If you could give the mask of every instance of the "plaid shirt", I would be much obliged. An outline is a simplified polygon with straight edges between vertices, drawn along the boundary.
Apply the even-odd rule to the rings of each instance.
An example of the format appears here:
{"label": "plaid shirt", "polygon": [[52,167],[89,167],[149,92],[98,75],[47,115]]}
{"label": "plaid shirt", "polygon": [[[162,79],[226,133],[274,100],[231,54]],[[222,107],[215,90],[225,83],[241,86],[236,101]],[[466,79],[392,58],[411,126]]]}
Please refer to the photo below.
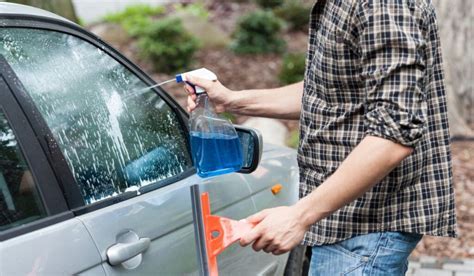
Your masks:
{"label": "plaid shirt", "polygon": [[304,243],[311,246],[334,243],[357,235],[381,231],[401,231],[442,236],[456,236],[456,225],[452,179],[447,110],[441,51],[434,9],[429,0],[400,0],[396,1],[380,0],[321,0],[314,5],[311,16],[309,33],[310,37],[302,107],[298,161],[300,168],[300,197],[304,197],[329,177],[360,141],[367,135],[380,137],[414,148],[414,152],[386,177],[363,196],[312,226],[305,236]]}

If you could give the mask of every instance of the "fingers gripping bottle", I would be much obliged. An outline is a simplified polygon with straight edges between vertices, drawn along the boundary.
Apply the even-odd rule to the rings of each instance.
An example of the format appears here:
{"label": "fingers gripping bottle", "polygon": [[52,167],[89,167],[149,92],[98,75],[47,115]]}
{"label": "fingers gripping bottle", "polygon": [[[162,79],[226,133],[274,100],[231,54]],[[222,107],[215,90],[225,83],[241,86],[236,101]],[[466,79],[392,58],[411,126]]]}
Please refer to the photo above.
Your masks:
{"label": "fingers gripping bottle", "polygon": [[240,170],[243,164],[242,147],[236,131],[232,124],[227,120],[219,117],[215,112],[206,92],[202,87],[196,86],[186,81],[186,76],[190,75],[213,81],[217,80],[216,74],[204,68],[196,70],[180,74],[176,76],[176,81],[179,82],[185,81],[194,87],[197,96],[196,107],[191,113],[189,122],[191,147],[193,160],[199,176],[204,178],[234,172]]}

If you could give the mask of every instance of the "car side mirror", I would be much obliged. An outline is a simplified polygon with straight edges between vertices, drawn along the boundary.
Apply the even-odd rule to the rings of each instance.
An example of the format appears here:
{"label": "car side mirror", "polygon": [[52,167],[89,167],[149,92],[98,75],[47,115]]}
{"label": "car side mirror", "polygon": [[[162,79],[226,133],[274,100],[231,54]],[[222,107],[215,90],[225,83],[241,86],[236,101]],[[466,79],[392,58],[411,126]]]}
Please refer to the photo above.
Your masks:
{"label": "car side mirror", "polygon": [[258,131],[254,129],[241,126],[234,126],[237,132],[242,146],[243,152],[243,164],[242,169],[238,172],[249,174],[256,170],[259,164],[262,155],[263,147],[263,142],[262,135]]}

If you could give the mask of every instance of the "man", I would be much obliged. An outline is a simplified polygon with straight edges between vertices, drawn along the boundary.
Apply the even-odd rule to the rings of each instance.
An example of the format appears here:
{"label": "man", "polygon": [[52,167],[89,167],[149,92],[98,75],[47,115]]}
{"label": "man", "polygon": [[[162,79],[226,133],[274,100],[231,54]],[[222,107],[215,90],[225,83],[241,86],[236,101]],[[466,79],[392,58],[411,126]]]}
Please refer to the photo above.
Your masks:
{"label": "man", "polygon": [[[337,275],[347,273],[354,275],[402,275],[406,272],[408,256],[424,234],[440,236],[456,236],[456,228],[449,142],[449,136],[441,54],[434,10],[430,0],[367,1],[355,0],[330,0],[316,2],[311,15],[305,81],[277,89],[231,91],[219,83],[193,78],[189,80],[206,89],[218,112],[226,111],[246,115],[300,120],[300,141],[298,153],[300,172],[300,200],[295,205],[264,210],[246,219],[257,225],[239,242],[244,246],[252,244],[254,249],[279,254],[289,251],[302,242],[313,247],[310,275]],[[189,92],[188,107],[190,111],[195,107],[195,96],[191,87],[187,86]]]}

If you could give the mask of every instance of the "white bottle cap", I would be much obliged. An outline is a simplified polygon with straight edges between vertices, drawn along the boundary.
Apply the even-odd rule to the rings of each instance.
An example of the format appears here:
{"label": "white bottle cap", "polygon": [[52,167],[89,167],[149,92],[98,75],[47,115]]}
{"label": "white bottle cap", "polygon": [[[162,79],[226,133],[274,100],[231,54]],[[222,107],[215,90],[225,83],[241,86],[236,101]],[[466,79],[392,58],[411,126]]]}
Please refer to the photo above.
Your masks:
{"label": "white bottle cap", "polygon": [[[183,73],[176,75],[176,82],[179,83],[184,81],[188,82],[187,81],[186,76],[189,75],[213,81],[217,80],[217,76],[211,71],[205,68],[201,68],[199,69]],[[202,87],[196,86],[191,83],[187,83],[191,85],[194,87],[196,94],[200,94],[205,92],[205,91]]]}

